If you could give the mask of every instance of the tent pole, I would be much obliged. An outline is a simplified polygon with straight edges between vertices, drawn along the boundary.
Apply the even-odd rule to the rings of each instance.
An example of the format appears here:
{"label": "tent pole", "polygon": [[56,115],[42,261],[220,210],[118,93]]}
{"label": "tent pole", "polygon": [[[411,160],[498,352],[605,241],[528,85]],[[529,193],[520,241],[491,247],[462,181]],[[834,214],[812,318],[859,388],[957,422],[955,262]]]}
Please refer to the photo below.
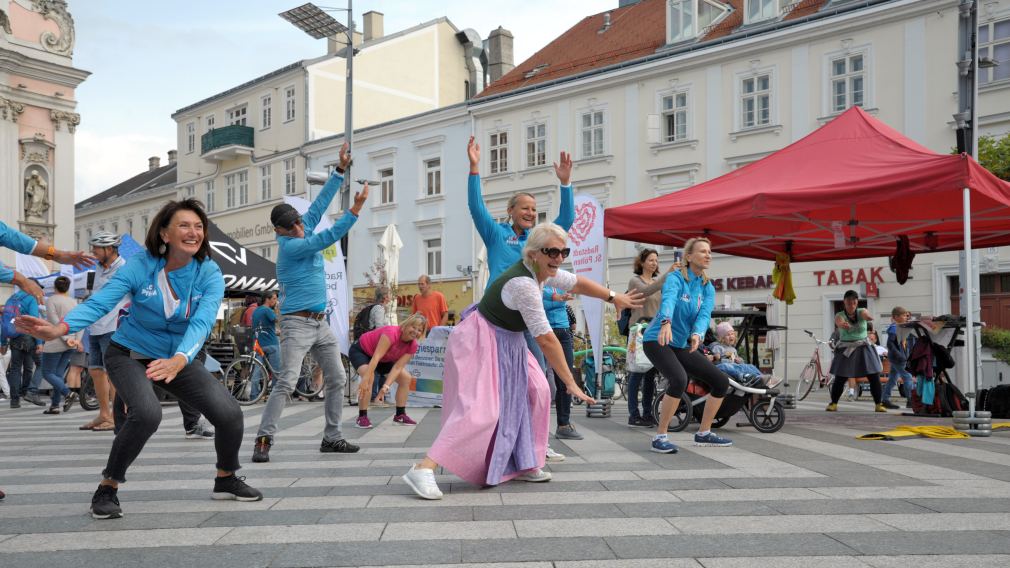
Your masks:
{"label": "tent pole", "polygon": [[975,356],[974,303],[974,292],[973,288],[974,276],[974,270],[972,259],[970,205],[970,190],[967,186],[963,190],[963,209],[965,266],[966,282],[961,283],[964,288],[964,305],[961,310],[965,315],[966,321],[965,338],[966,360],[968,375],[967,387],[972,395],[968,397],[970,416],[974,416],[975,406],[975,399],[974,394],[977,390]]}
{"label": "tent pole", "polygon": [[789,385],[788,360],[789,330],[789,304],[785,303],[785,319],[784,342],[783,341],[784,348],[784,366],[783,370],[784,378],[784,388],[787,393]]}

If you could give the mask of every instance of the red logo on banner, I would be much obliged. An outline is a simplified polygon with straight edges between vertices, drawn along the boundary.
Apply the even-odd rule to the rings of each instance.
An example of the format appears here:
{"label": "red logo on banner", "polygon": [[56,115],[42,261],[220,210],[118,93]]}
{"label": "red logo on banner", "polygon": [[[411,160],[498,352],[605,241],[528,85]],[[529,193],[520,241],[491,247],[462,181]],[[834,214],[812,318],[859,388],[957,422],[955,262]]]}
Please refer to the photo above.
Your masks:
{"label": "red logo on banner", "polygon": [[575,220],[569,232],[569,237],[575,245],[581,245],[588,236],[596,219],[596,208],[590,203],[583,203],[576,208],[576,215]]}

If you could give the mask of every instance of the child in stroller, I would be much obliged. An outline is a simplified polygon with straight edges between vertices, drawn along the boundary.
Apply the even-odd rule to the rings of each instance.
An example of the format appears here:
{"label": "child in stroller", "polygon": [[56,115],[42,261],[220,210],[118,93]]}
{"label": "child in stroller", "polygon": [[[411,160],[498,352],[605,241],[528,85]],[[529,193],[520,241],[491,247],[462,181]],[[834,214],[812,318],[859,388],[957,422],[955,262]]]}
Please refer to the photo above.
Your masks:
{"label": "child in stroller", "polygon": [[735,347],[737,339],[737,332],[729,322],[723,321],[716,326],[716,341],[709,344],[709,349],[712,359],[716,366],[741,385],[748,386],[775,388],[783,379],[767,374],[763,374],[756,366],[745,362],[739,355]]}

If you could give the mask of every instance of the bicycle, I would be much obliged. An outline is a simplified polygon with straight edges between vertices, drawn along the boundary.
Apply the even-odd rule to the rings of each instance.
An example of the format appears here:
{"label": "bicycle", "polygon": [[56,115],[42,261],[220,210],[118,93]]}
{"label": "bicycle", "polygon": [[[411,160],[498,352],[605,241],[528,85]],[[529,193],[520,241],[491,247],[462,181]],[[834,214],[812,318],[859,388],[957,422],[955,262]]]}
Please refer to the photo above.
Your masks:
{"label": "bicycle", "polygon": [[[265,398],[276,382],[277,371],[273,368],[257,340],[254,340],[253,348],[230,363],[221,378],[223,384],[240,405],[245,406],[254,404]],[[316,397],[322,390],[322,370],[308,353],[302,363],[301,373],[293,394],[310,399]],[[263,386],[253,397],[252,392],[252,379],[257,373]]]}
{"label": "bicycle", "polygon": [[815,383],[817,384],[819,389],[830,385],[833,379],[829,372],[825,372],[821,362],[820,353],[820,347],[823,345],[831,349],[833,348],[832,344],[828,341],[819,340],[810,330],[803,330],[806,334],[814,340],[815,344],[814,350],[810,359],[801,372],[797,384],[795,395],[795,400],[800,401],[804,400],[812,390]]}

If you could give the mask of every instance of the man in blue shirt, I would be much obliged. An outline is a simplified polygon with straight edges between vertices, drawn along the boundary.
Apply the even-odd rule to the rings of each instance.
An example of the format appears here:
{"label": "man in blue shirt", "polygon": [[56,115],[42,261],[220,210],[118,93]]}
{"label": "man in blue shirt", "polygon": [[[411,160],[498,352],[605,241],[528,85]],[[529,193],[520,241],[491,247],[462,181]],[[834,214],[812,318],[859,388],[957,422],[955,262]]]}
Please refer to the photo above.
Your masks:
{"label": "man in blue shirt", "polygon": [[[280,355],[280,348],[275,328],[277,319],[275,309],[278,303],[278,297],[276,292],[271,291],[264,294],[261,303],[252,314],[252,327],[254,334],[274,371],[279,372],[282,368],[282,361]],[[251,383],[250,399],[256,399],[262,387],[260,366],[255,368]]]}
{"label": "man in blue shirt", "polygon": [[[291,205],[281,204],[274,207],[271,216],[279,244],[277,268],[277,278],[280,284],[281,340],[282,366],[262,416],[252,458],[254,462],[269,462],[269,452],[281,413],[296,384],[305,355],[310,351],[323,372],[325,387],[325,427],[320,452],[357,453],[359,447],[346,441],[341,432],[342,393],[346,378],[340,358],[339,346],[329,327],[326,310],[326,281],[322,251],[335,243],[349,231],[367,198],[368,186],[355,195],[353,205],[330,229],[313,234],[314,229],[326,211],[343,182],[343,174],[351,160],[346,142],[340,150],[339,164],[305,214],[300,216]],[[334,317],[347,317],[347,314],[334,314]]]}
{"label": "man in blue shirt", "polygon": [[[37,393],[32,394],[29,388],[29,382],[33,375],[36,368],[35,355],[41,350],[43,342],[25,334],[18,333],[13,330],[13,322],[4,322],[0,336],[0,352],[4,353],[9,349],[12,356],[7,371],[7,379],[11,392],[10,404],[11,408],[19,408],[21,396],[33,403],[33,396],[37,401]],[[7,301],[4,307],[4,319],[13,315],[29,315],[35,317],[40,317],[38,300],[23,290],[17,290]]]}

